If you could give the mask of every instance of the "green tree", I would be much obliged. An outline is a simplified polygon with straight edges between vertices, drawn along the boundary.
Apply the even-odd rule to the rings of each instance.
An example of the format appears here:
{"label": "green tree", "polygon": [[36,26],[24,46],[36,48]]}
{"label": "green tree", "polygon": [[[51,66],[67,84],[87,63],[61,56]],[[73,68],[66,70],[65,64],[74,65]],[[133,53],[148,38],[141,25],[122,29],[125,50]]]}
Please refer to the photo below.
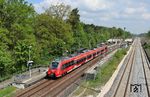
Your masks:
{"label": "green tree", "polygon": [[[114,28],[116,27],[110,28],[101,26],[97,26],[93,24],[88,24],[82,23],[80,20],[80,16],[79,11],[77,8],[73,9],[70,13],[70,6],[64,4],[52,5],[50,8],[46,9],[44,13],[38,14],[34,10],[33,6],[24,0],[0,0],[0,70],[1,76],[4,75],[8,75],[14,72],[15,72],[26,69],[27,62],[29,59],[29,49],[30,51],[31,60],[33,60],[35,64],[47,64],[49,60],[50,60],[58,56],[60,56],[65,55],[68,51],[73,53],[75,51],[80,48],[90,48],[96,47],[98,43],[104,42],[108,39],[113,37],[118,38],[123,37],[123,35],[127,35],[124,37],[128,37],[131,36],[131,33],[123,30],[120,28]],[[32,46],[32,48],[28,47]]]}
{"label": "green tree", "polygon": [[52,5],[47,9],[45,10],[45,14],[46,13],[51,16],[53,16],[60,19],[64,19],[68,18],[69,12],[70,14],[71,6],[70,5],[66,5],[63,3],[59,3],[61,4]]}
{"label": "green tree", "polygon": [[0,27],[0,46],[2,46],[8,48],[7,45],[8,44],[11,42],[7,36],[9,32],[7,29],[3,28]]}
{"label": "green tree", "polygon": [[150,36],[150,32],[149,30],[147,34],[148,36],[149,38]]}
{"label": "green tree", "polygon": [[14,70],[14,66],[12,65],[13,61],[10,53],[4,48],[0,46],[0,76],[3,77],[7,75],[8,74],[12,73]]}
{"label": "green tree", "polygon": [[1,10],[0,11],[1,15],[0,16],[1,23],[3,28],[6,28],[9,32],[8,37],[11,41],[12,42],[8,44],[10,49],[12,50],[14,49],[14,45],[16,45],[17,41],[20,40],[26,39],[26,36],[32,33],[33,31],[33,26],[32,28],[33,20],[35,13],[34,8],[25,1],[23,0],[1,0],[4,1],[0,3]]}
{"label": "green tree", "polygon": [[68,20],[67,18],[67,23],[69,23],[70,24],[72,28],[73,36],[75,40],[73,45],[75,49],[82,48],[80,47],[84,48],[88,47],[89,42],[88,44],[87,40],[88,41],[87,37],[87,33],[85,33],[83,27],[83,23],[80,22],[80,19],[79,10],[76,8],[72,10],[70,14]]}
{"label": "green tree", "polygon": [[[18,55],[19,51],[17,48],[21,48],[20,54],[21,53],[25,52],[21,45],[22,42],[23,44],[23,45],[36,44],[35,37],[33,33],[34,31],[33,27],[34,23],[34,19],[36,14],[32,5],[28,3],[24,0],[0,0],[0,37],[3,37],[1,38],[0,39],[0,47],[1,45],[4,49],[5,50],[10,52],[8,57],[7,55],[8,59],[9,59],[9,55],[10,56],[13,57],[13,61],[8,61],[13,65],[8,65],[11,67],[9,68],[13,68],[11,66],[18,68],[18,64],[25,65],[26,65],[26,60],[23,60],[25,55],[23,54]],[[24,44],[24,42],[22,41],[28,41],[28,44]],[[36,53],[36,56],[38,56],[38,53]],[[18,60],[22,60],[23,61],[18,61]],[[22,68],[21,65],[20,68]],[[19,68],[18,70],[20,70]],[[9,73],[8,71],[7,73]]]}
{"label": "green tree", "polygon": [[[55,54],[57,56],[58,56],[62,55],[63,49],[59,49],[61,48],[65,48],[64,49],[68,50],[72,44],[74,40],[73,37],[73,35],[71,31],[71,26],[64,21],[60,19],[54,17],[50,15],[44,14],[40,14],[42,15],[38,15],[36,20],[35,31],[36,29],[35,33],[36,39],[37,39],[42,51],[41,53],[42,55],[43,50],[48,52],[45,54],[40,56],[49,56],[49,52],[52,56],[53,55]],[[57,49],[59,41],[60,43],[60,48],[58,48]],[[64,44],[64,47],[62,47],[61,43],[62,44]],[[59,53],[56,53],[57,52]]]}
{"label": "green tree", "polygon": [[76,8],[72,10],[70,14],[68,19],[67,20],[67,21],[72,27],[73,32],[76,32],[73,30],[77,30],[77,28],[80,22],[80,19],[79,10]]}

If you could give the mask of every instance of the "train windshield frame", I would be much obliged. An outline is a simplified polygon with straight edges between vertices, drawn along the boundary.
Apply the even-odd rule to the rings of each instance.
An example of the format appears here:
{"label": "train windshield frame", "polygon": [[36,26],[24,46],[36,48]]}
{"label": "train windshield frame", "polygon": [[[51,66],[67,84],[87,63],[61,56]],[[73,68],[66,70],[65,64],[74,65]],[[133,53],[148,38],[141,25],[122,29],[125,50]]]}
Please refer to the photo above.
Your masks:
{"label": "train windshield frame", "polygon": [[59,64],[59,62],[52,62],[50,67],[52,68],[50,69],[57,69]]}

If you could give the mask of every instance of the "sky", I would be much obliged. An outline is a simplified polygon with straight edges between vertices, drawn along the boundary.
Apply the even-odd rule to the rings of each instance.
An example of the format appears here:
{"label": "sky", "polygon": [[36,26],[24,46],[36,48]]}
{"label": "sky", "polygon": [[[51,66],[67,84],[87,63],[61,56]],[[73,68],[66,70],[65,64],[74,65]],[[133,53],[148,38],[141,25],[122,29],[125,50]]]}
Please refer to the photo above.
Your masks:
{"label": "sky", "polygon": [[41,13],[44,11],[43,8],[48,8],[49,6],[61,3],[63,3],[71,6],[72,10],[73,8],[77,8],[79,9],[80,19],[83,22],[89,24],[93,24],[101,26],[112,27],[122,28],[123,30],[124,26],[126,28],[125,30],[130,32],[136,34],[144,33],[150,30],[150,0],[26,0],[30,3],[32,3],[36,11],[36,12]]}

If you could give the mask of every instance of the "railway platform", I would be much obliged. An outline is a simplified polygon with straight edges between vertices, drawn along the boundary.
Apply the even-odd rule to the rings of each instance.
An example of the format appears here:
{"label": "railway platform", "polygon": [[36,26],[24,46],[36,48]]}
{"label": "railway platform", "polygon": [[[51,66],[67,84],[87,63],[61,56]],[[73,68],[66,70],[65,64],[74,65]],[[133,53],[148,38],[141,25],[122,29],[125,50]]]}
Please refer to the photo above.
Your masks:
{"label": "railway platform", "polygon": [[16,75],[9,79],[2,82],[0,82],[0,89],[2,89],[8,86],[12,85],[18,88],[24,88],[30,85],[44,77],[46,73],[45,73],[47,69],[46,67],[44,68],[45,67],[41,67],[33,69],[32,70],[32,74],[31,78],[29,75],[29,71],[25,72],[21,74]]}
{"label": "railway platform", "polygon": [[30,72],[33,72],[31,74],[31,78],[29,72],[29,71],[19,75],[13,77],[11,81],[12,81],[11,84],[12,85],[18,88],[24,89],[25,88],[33,84],[42,79],[46,76],[46,72],[47,68],[38,68],[34,69]]}

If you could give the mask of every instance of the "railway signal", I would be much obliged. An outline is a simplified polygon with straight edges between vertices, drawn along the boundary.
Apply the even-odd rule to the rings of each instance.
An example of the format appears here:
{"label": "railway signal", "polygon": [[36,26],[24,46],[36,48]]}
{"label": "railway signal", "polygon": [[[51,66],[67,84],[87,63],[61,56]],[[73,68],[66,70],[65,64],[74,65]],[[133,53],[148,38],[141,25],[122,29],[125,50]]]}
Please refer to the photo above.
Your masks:
{"label": "railway signal", "polygon": [[33,63],[33,61],[28,61],[27,63],[27,67],[29,67],[30,76],[31,78],[31,67]]}

